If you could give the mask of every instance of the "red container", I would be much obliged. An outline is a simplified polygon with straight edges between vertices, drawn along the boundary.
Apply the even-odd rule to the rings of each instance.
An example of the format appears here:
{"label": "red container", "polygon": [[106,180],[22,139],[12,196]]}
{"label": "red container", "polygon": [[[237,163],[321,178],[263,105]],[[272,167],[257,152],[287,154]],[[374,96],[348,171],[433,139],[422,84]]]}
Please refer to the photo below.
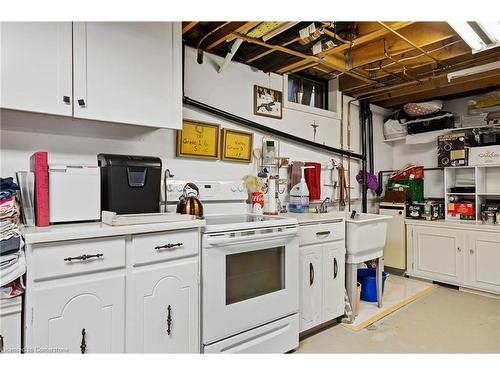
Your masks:
{"label": "red container", "polygon": [[411,166],[409,167],[404,169],[397,172],[391,176],[391,179],[401,180],[416,179],[416,180],[425,178],[424,177],[424,167],[422,166]]}
{"label": "red container", "polygon": [[460,202],[458,203],[448,203],[448,213],[453,214],[458,214],[462,216],[474,216],[475,214],[475,207],[474,203],[468,202]]}
{"label": "red container", "polygon": [[253,208],[256,204],[261,206],[262,209],[264,206],[264,196],[263,192],[252,192],[251,197],[251,203]]}

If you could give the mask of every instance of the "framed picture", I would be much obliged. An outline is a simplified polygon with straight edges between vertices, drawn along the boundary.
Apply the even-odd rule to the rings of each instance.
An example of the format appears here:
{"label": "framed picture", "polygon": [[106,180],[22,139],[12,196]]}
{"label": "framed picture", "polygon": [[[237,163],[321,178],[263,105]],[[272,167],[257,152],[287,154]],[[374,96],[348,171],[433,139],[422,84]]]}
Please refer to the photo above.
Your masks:
{"label": "framed picture", "polygon": [[281,91],[276,90],[256,85],[254,85],[254,114],[269,117],[280,119],[282,118],[283,99],[283,95]]}
{"label": "framed picture", "polygon": [[222,160],[228,161],[232,161],[250,163],[252,159],[253,133],[239,131],[228,129],[222,129]]}
{"label": "framed picture", "polygon": [[177,130],[177,138],[176,157],[188,157],[210,159],[219,159],[219,153],[220,147],[219,143],[220,135],[220,125],[216,124],[192,120],[184,119],[182,130]]}

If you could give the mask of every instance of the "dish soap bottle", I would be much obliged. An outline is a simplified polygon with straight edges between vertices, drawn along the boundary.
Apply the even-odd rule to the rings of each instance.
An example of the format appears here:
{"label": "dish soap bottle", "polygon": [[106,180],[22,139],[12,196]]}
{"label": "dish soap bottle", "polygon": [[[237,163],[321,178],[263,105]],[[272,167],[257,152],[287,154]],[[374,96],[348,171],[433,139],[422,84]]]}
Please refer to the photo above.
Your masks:
{"label": "dish soap bottle", "polygon": [[304,174],[304,170],[307,169],[314,168],[314,166],[302,166],[301,169],[301,178],[299,183],[293,186],[290,192],[290,196],[289,211],[296,213],[307,213],[309,210],[309,190],[306,183]]}

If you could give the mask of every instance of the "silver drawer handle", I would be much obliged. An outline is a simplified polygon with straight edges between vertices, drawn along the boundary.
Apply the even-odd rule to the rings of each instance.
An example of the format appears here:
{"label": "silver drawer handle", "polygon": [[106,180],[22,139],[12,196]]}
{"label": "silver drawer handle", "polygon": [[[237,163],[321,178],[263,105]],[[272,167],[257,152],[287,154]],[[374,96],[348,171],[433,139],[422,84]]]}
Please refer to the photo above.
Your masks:
{"label": "silver drawer handle", "polygon": [[320,236],[326,236],[330,235],[331,231],[321,231],[323,232],[318,232],[315,234],[319,237]]}
{"label": "silver drawer handle", "polygon": [[76,260],[80,260],[84,261],[88,259],[94,258],[98,258],[103,257],[103,254],[93,254],[91,255],[83,254],[81,255],[76,257],[72,257],[64,258],[64,261],[70,262]]}
{"label": "silver drawer handle", "polygon": [[155,249],[157,250],[170,249],[175,247],[179,247],[183,246],[183,243],[169,243],[164,245],[158,246],[156,246]]}

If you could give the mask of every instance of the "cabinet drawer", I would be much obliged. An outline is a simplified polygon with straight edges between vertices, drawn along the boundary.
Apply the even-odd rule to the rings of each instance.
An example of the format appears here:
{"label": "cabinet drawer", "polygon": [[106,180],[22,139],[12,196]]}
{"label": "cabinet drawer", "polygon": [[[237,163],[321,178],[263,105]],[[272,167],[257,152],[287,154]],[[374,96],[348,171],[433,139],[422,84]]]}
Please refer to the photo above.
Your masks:
{"label": "cabinet drawer", "polygon": [[133,251],[134,255],[133,262],[134,265],[158,262],[197,255],[199,251],[199,236],[197,230],[183,230],[150,234],[138,235],[133,237]]}
{"label": "cabinet drawer", "polygon": [[97,272],[125,266],[125,237],[113,237],[88,240],[68,241],[42,244],[34,246],[33,253],[33,261],[34,279],[35,281],[93,272]]}
{"label": "cabinet drawer", "polygon": [[305,245],[327,242],[339,240],[344,239],[345,228],[345,224],[342,220],[342,222],[335,222],[316,224],[305,225],[301,225],[299,229],[300,237],[300,246]]}

